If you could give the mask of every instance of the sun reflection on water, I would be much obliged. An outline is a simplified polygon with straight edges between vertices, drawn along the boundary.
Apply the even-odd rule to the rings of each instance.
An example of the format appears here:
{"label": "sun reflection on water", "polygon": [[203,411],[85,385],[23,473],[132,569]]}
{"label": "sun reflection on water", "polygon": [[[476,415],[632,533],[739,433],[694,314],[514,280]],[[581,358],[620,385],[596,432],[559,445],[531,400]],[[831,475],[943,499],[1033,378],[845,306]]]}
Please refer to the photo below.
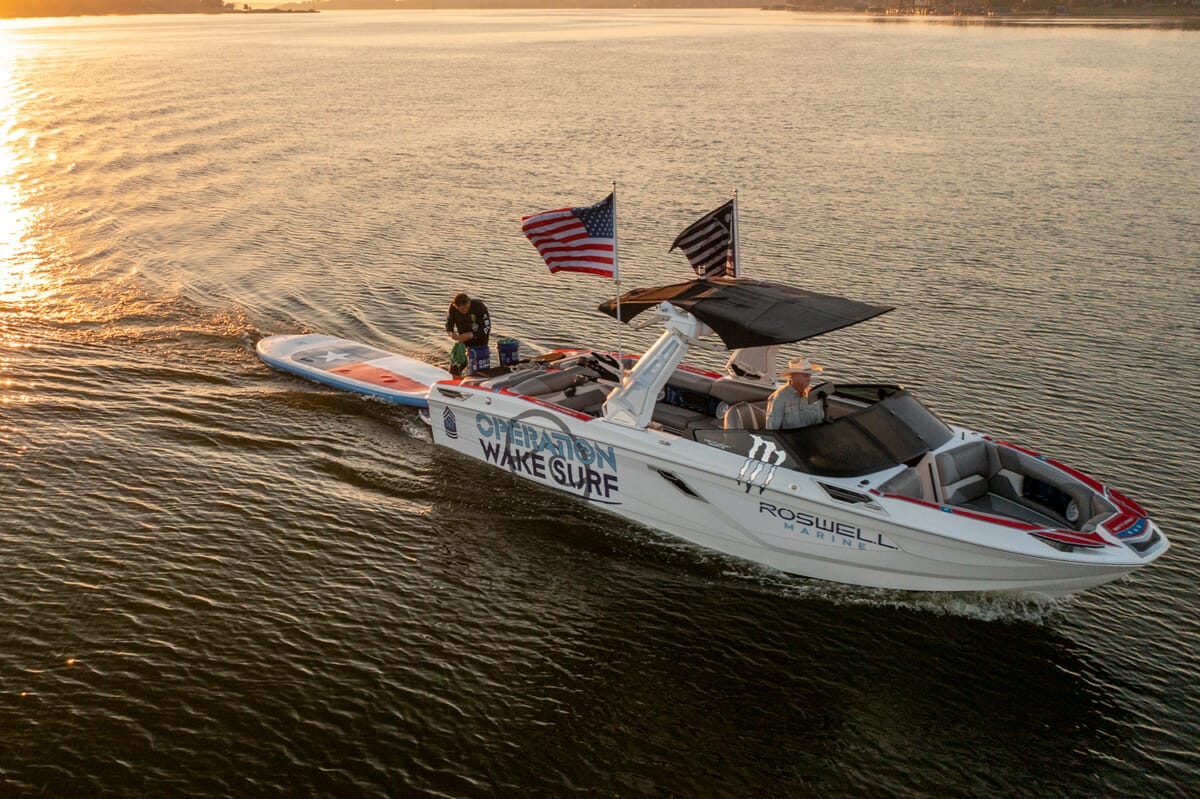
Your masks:
{"label": "sun reflection on water", "polygon": [[25,202],[19,175],[22,159],[19,148],[29,139],[22,129],[20,115],[21,107],[17,71],[17,44],[10,35],[0,31],[0,303],[26,303],[43,290],[35,273],[35,260],[28,242],[33,214]]}

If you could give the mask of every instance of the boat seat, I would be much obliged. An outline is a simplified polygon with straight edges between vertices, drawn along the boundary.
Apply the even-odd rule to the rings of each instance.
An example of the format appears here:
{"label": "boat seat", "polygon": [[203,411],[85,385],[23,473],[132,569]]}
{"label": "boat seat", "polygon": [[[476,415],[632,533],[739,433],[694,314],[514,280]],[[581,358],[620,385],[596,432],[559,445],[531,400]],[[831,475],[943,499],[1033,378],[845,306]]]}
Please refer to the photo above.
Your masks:
{"label": "boat seat", "polygon": [[879,492],[887,494],[894,494],[915,499],[924,499],[924,493],[919,474],[915,468],[908,467],[879,486]]}
{"label": "boat seat", "polygon": [[725,378],[713,382],[712,386],[709,392],[715,398],[732,406],[737,403],[746,402],[752,403],[766,400],[773,391],[772,387]]}
{"label": "boat seat", "polygon": [[510,388],[520,383],[539,375],[545,374],[544,370],[535,368],[513,371],[507,374],[480,382],[481,386],[495,390]]}
{"label": "boat seat", "polygon": [[652,420],[667,429],[678,432],[683,436],[696,428],[711,428],[716,427],[715,420],[706,414],[663,402],[657,402],[652,415]]}
{"label": "boat seat", "polygon": [[767,418],[766,406],[765,402],[739,402],[730,405],[726,411],[723,420],[723,427],[728,430],[737,429],[757,430],[765,427]]}
{"label": "boat seat", "polygon": [[563,390],[571,386],[575,386],[599,378],[599,373],[587,367],[578,365],[559,371],[547,371],[538,373],[536,377],[522,381],[519,385],[519,393],[529,396],[536,396]]}
{"label": "boat seat", "polygon": [[663,399],[670,404],[694,411],[711,415],[716,407],[717,401],[713,399],[709,392],[715,378],[677,368],[664,387]]}
{"label": "boat seat", "polygon": [[1115,511],[1115,507],[1098,495],[1049,464],[1017,450],[981,440],[976,440],[935,456],[944,503],[1023,520],[1034,524],[1051,524],[1077,530],[1092,529]]}
{"label": "boat seat", "polygon": [[[1001,471],[992,479],[991,491],[996,495],[1028,507],[1053,518],[1060,524],[1076,529],[1093,529],[1095,525],[1115,512],[1115,506],[1091,491],[1069,479],[1053,466],[1009,447],[997,447]],[[1067,508],[1049,507],[1025,495],[1026,478],[1038,481],[1065,494],[1075,505],[1078,512],[1074,521],[1068,520],[1065,514]]]}
{"label": "boat seat", "polygon": [[989,493],[991,478],[1000,471],[1000,460],[993,444],[981,440],[976,440],[935,456],[941,483],[944,504],[961,505],[977,499]]}
{"label": "boat seat", "polygon": [[548,401],[565,408],[594,415],[598,413],[612,388],[596,384],[581,387],[578,391],[560,398],[543,397]]}
{"label": "boat seat", "polygon": [[963,504],[965,508],[977,511],[1004,516],[1035,524],[1047,526],[1055,526],[1061,523],[1057,520],[1021,503],[1010,500],[993,493],[988,493],[975,500]]}
{"label": "boat seat", "polygon": [[680,369],[676,369],[668,380],[668,384],[683,390],[700,394],[709,394],[716,378]]}

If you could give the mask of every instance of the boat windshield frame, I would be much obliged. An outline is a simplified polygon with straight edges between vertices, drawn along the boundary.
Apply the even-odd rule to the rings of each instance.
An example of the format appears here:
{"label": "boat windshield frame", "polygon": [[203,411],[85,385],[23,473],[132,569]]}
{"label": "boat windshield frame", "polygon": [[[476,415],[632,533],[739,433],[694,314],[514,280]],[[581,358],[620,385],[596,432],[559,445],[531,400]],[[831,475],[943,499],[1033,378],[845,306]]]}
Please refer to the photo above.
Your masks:
{"label": "boat windshield frame", "polygon": [[[909,392],[898,386],[858,384],[838,387],[834,396],[871,403],[864,407],[833,420],[802,428],[778,430],[696,430],[696,441],[761,460],[768,453],[785,453],[777,465],[818,476],[833,477],[857,477],[875,473],[903,464],[910,464],[943,445],[953,437],[953,431]],[[775,446],[763,447],[762,441],[770,442]]]}

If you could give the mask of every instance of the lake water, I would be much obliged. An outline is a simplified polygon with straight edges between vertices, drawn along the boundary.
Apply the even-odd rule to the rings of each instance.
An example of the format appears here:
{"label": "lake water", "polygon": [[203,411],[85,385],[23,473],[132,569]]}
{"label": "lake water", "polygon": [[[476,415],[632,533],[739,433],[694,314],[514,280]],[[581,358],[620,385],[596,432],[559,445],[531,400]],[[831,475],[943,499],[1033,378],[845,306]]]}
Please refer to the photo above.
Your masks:
{"label": "lake water", "polygon": [[[1196,599],[1200,372],[1200,38],[1185,31],[895,24],[743,11],[554,11],[90,18],[0,23],[0,795],[149,795],[1060,797],[1200,795],[1200,602]],[[616,343],[614,323],[594,309],[614,288],[599,277],[550,275],[518,230],[522,214],[601,200],[615,179],[623,287],[686,280],[686,261],[666,249],[683,227],[737,190],[747,274],[897,306],[896,312],[810,343],[835,378],[905,382],[946,419],[985,430],[1079,466],[1142,502],[1175,543],[1161,562],[1120,582],[1060,603],[858,590],[789,577],[687,546],[435,448],[416,413],[324,389],[266,368],[252,353],[260,336],[311,331],[352,338],[437,362],[446,355],[441,323],[450,295],[464,288],[489,302],[497,331],[527,348]],[[628,333],[624,345],[646,346],[651,333]]]}

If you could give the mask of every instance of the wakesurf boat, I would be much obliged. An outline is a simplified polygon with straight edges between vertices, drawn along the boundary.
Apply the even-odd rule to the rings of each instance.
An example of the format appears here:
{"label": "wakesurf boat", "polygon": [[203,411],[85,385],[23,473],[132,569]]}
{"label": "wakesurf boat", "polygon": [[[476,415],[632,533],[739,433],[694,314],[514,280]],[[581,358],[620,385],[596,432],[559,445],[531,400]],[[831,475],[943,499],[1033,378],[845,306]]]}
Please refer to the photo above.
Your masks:
{"label": "wakesurf boat", "polygon": [[[767,399],[777,386],[776,360],[780,347],[870,319],[894,309],[764,281],[720,277],[629,292],[599,308],[624,322],[661,324],[664,332],[640,358],[587,349],[563,349],[460,379],[407,357],[324,336],[275,336],[258,342],[258,354],[270,364],[321,382],[421,407],[436,444],[694,544],[796,575],[859,586],[929,592],[1010,592],[1062,596],[1112,581],[1156,560],[1169,548],[1168,540],[1137,503],[1086,474],[1021,446],[944,422],[901,385],[824,382],[809,391],[824,404],[824,422],[798,429],[765,429]],[[689,348],[715,340],[731,352],[723,374],[683,364]]]}
{"label": "wakesurf boat", "polygon": [[[562,350],[483,375],[435,383],[427,393],[428,415],[435,443],[692,543],[793,574],[854,585],[917,591],[1022,592],[1059,596],[1105,584],[1155,560],[1169,548],[1168,540],[1137,503],[1079,471],[1020,446],[944,422],[900,385],[826,383],[812,388],[825,405],[825,422],[794,430],[765,430],[767,400],[776,385],[778,347],[864,321],[893,309],[769,282],[717,277],[631,292],[621,296],[621,322],[646,312],[665,329],[646,354],[620,362],[609,351]],[[683,364],[690,346],[713,336],[734,352],[723,375]],[[618,305],[612,300],[599,309],[616,316]]]}

